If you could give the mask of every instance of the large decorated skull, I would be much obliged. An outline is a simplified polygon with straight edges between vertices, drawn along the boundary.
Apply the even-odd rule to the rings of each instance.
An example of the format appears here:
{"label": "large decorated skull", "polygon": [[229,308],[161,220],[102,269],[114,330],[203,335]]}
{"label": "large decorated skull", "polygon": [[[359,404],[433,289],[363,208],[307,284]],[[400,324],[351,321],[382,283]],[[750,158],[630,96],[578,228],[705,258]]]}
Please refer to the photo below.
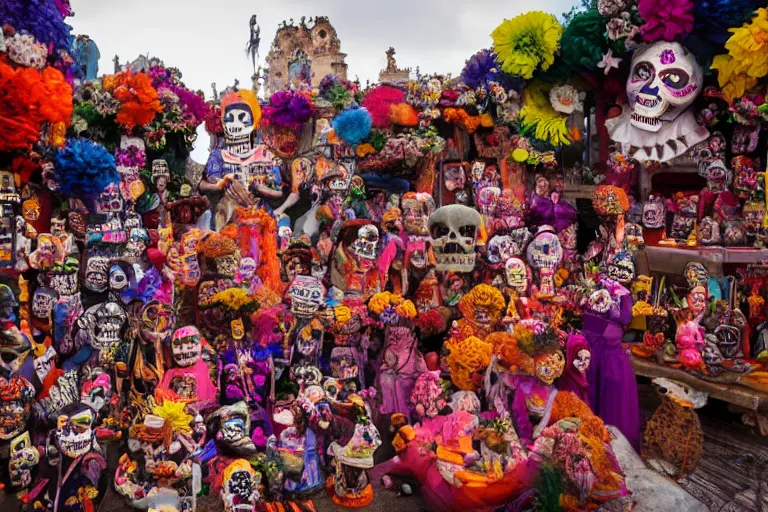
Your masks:
{"label": "large decorated skull", "polygon": [[244,459],[237,459],[225,468],[223,475],[223,482],[220,495],[226,512],[250,512],[255,510],[255,506],[260,497],[258,487],[261,479],[261,475],[253,469],[250,463]]}
{"label": "large decorated skull", "polygon": [[475,248],[481,224],[481,216],[475,209],[461,205],[447,205],[438,209],[430,216],[429,224],[437,271],[471,272],[474,268],[476,255]]}
{"label": "large decorated skull", "polygon": [[351,245],[351,251],[360,259],[372,261],[376,259],[379,237],[378,229],[375,225],[367,224],[360,227],[357,232],[357,237]]}
{"label": "large decorated skull", "polygon": [[302,318],[311,318],[317,311],[324,300],[326,291],[319,279],[311,276],[303,276],[299,275],[294,277],[286,293],[290,299],[291,303],[291,312],[296,316]]}
{"label": "large decorated skull", "polygon": [[95,413],[89,406],[82,404],[75,403],[68,406],[63,409],[58,417],[55,435],[60,452],[66,456],[74,459],[88,453],[92,450],[94,442],[94,434],[93,429],[95,418]]}
{"label": "large decorated skull", "polygon": [[249,105],[243,101],[236,101],[224,107],[223,118],[223,127],[226,138],[230,141],[247,141],[255,128],[253,111]]}
{"label": "large decorated skull", "polygon": [[171,348],[173,357],[176,363],[180,367],[185,367],[193,365],[200,359],[202,351],[202,339],[199,330],[193,326],[186,326],[177,330],[173,335],[171,339]]}
{"label": "large decorated skull", "polygon": [[83,343],[88,343],[100,353],[99,361],[103,363],[109,362],[112,349],[121,343],[121,336],[123,328],[127,320],[127,314],[117,302],[105,302],[90,307],[78,320],[79,331],[77,337]]}
{"label": "large decorated skull", "polygon": [[541,226],[538,231],[529,244],[526,252],[527,260],[530,266],[538,270],[539,274],[539,291],[541,295],[548,296],[553,295],[555,291],[554,274],[563,258],[563,250],[559,239],[555,233],[553,228],[549,226]]}
{"label": "large decorated skull", "polygon": [[683,154],[690,148],[707,138],[708,130],[698,125],[692,112],[687,110],[701,91],[703,80],[703,72],[694,55],[679,43],[660,41],[651,45],[639,47],[634,53],[626,89],[630,110],[619,118],[606,123],[611,138],[629,149],[628,156],[641,161],[667,161]]}
{"label": "large decorated skull", "polygon": [[97,256],[99,255],[89,257],[86,264],[84,283],[86,288],[91,291],[98,293],[106,291],[108,287],[108,281],[109,259],[105,256]]}

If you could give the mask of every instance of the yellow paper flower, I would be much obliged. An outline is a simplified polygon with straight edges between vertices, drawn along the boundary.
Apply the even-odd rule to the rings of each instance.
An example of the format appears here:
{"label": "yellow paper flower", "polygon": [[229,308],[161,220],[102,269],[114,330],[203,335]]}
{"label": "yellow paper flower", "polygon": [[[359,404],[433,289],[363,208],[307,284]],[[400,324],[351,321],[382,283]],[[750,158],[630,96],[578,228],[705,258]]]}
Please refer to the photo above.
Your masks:
{"label": "yellow paper flower", "polygon": [[473,374],[486,369],[490,363],[493,350],[492,345],[474,336],[470,336],[463,339],[450,338],[445,344],[448,354],[443,361],[448,369],[454,384],[461,390],[475,390],[476,387],[472,380]]}
{"label": "yellow paper flower", "polygon": [[180,401],[176,401],[165,399],[161,405],[155,405],[152,409],[152,414],[165,419],[168,424],[170,424],[174,432],[181,434],[190,434],[192,430],[190,425],[193,421],[193,417],[185,411],[186,402]]}
{"label": "yellow paper flower", "polygon": [[519,118],[522,131],[526,133],[532,131],[535,138],[549,143],[555,146],[562,145],[569,145],[571,141],[566,117],[560,114],[553,109],[541,83],[533,82],[523,92],[523,105]]}
{"label": "yellow paper flower", "polygon": [[369,143],[365,143],[359,145],[356,149],[356,154],[358,158],[363,158],[369,155],[375,154],[376,152],[375,148]]}
{"label": "yellow paper flower", "polygon": [[417,312],[415,306],[411,300],[405,300],[395,308],[396,313],[402,318],[411,319],[415,318],[417,316]]}
{"label": "yellow paper flower", "polygon": [[752,20],[741,27],[728,29],[733,34],[724,45],[729,54],[719,55],[714,58],[711,68],[718,71],[718,78],[719,84],[726,98],[731,101],[741,96],[756,85],[758,80],[768,75],[768,9],[762,7],[756,11],[756,15]]}
{"label": "yellow paper flower", "polygon": [[503,71],[530,80],[537,69],[546,70],[553,64],[563,30],[561,26],[553,15],[539,11],[533,11],[518,16],[510,20],[506,20],[493,31],[491,35],[494,41],[494,51]]}
{"label": "yellow paper flower", "polygon": [[519,163],[523,163],[527,161],[530,155],[529,151],[525,149],[521,148],[515,148],[512,153],[512,158],[515,162]]}

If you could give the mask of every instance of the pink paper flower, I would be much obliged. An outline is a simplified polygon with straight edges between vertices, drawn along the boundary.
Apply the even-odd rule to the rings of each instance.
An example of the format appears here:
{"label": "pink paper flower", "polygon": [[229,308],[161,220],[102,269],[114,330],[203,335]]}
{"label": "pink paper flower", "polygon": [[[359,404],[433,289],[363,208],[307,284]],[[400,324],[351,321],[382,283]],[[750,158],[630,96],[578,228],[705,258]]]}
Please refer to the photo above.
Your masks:
{"label": "pink paper flower", "polygon": [[693,29],[694,17],[693,13],[694,5],[693,0],[640,0],[638,4],[638,10],[645,22],[641,28],[644,42],[652,43],[660,40],[673,41],[688,34]]}

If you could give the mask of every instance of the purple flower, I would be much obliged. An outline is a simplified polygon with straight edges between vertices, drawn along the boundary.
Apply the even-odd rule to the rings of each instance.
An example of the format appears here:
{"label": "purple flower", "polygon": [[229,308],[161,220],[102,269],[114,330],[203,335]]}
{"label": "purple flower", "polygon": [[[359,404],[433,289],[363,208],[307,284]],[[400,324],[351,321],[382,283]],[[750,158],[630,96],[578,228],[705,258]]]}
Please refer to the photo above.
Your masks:
{"label": "purple flower", "polygon": [[270,97],[270,105],[263,108],[263,116],[271,125],[296,128],[300,127],[312,117],[312,104],[305,97],[298,93],[287,91],[278,91]]}

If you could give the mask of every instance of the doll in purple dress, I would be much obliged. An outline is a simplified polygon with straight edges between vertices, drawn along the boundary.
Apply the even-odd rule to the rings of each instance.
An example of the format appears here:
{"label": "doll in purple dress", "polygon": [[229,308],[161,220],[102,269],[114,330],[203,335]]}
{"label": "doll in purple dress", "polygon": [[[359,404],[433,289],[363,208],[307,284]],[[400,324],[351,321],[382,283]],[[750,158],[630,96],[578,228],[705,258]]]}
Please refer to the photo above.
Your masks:
{"label": "doll in purple dress", "polygon": [[591,361],[591,350],[589,344],[584,336],[580,334],[573,333],[568,335],[566,346],[567,360],[565,369],[557,383],[558,390],[573,392],[578,398],[582,400],[588,405],[590,404],[589,397],[588,382],[586,373]]}
{"label": "doll in purple dress", "polygon": [[624,330],[632,318],[632,299],[629,291],[618,282],[601,275],[598,281],[599,288],[590,295],[583,318],[583,333],[592,351],[592,361],[587,373],[589,388],[589,402],[593,410],[608,425],[614,425],[621,431],[635,449],[639,450],[640,432],[638,389],[629,354],[621,345]]}

